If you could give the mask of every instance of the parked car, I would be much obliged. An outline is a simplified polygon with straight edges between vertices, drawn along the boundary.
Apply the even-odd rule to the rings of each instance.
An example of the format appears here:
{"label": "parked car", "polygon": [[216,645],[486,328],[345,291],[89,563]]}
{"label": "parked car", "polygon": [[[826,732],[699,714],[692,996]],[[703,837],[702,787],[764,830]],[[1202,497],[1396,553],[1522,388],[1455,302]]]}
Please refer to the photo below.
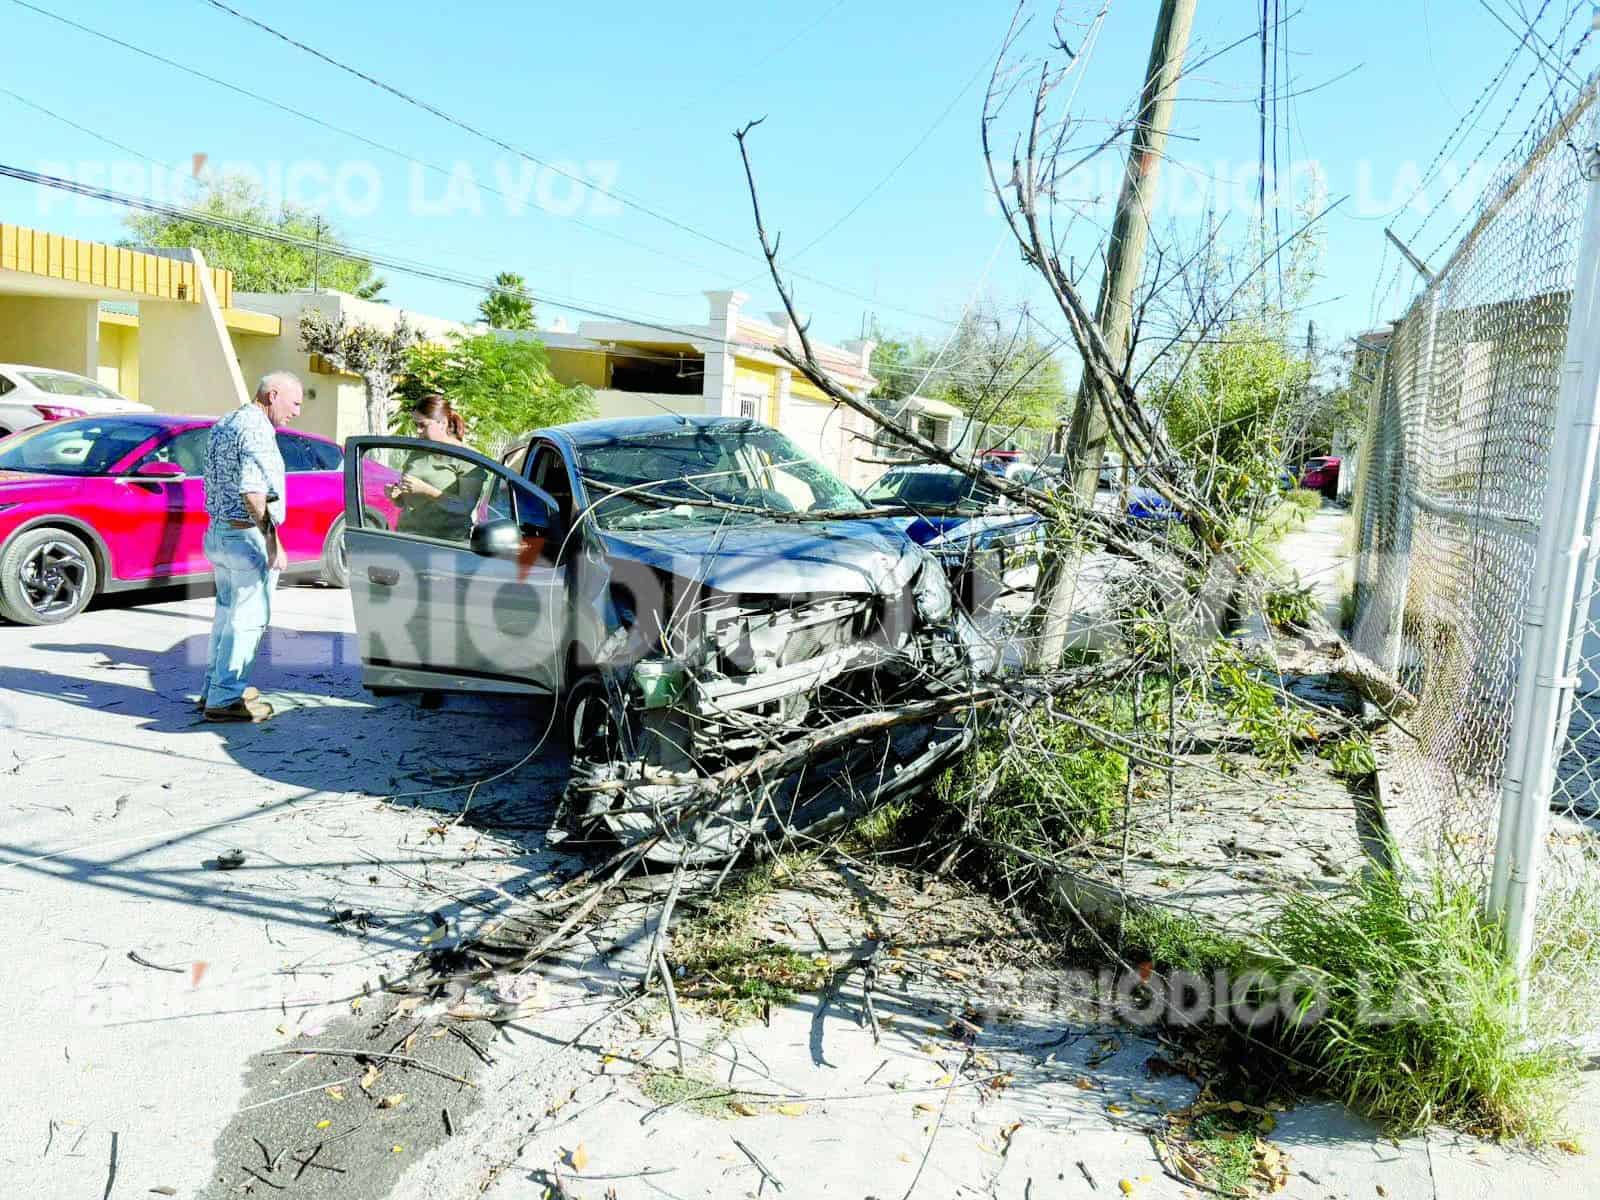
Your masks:
{"label": "parked car", "polygon": [[[937,556],[969,611],[981,610],[1002,585],[1007,572],[1036,561],[1045,531],[1039,514],[1016,506],[990,486],[959,471],[939,465],[896,467],[883,474],[864,495],[873,506],[904,508],[909,515],[898,519],[911,538]],[[1027,466],[1024,473],[1043,469]]]}
{"label": "parked car", "polygon": [[992,448],[978,452],[977,459],[983,470],[996,474],[1004,475],[1009,467],[1026,464],[1031,465],[1030,461],[1022,451],[1009,449]]}
{"label": "parked car", "polygon": [[1319,491],[1329,499],[1336,495],[1342,458],[1338,456],[1323,456],[1309,459],[1303,469],[1300,481],[1300,487],[1308,490]]}
{"label": "parked car", "polygon": [[[114,415],[47,422],[18,433],[0,444],[0,616],[27,625],[55,624],[73,618],[96,594],[207,580],[212,572],[201,547],[207,523],[203,476],[206,444],[214,418],[149,415]],[[282,533],[291,575],[318,577],[335,586],[347,586],[348,574],[343,548],[343,460],[337,443],[313,435],[285,430],[276,435],[285,460],[289,516]],[[375,510],[393,510],[376,478],[377,489],[367,500]]]}
{"label": "parked car", "polygon": [[[895,794],[925,779],[971,738],[969,732],[934,721],[840,742],[832,766],[810,763],[801,779],[777,770],[717,791],[718,807],[687,819],[675,810],[699,780],[822,727],[992,668],[998,658],[958,607],[938,561],[914,542],[900,521],[869,516],[861,498],[777,431],[743,418],[660,416],[575,423],[536,433],[516,467],[462,449],[391,437],[353,437],[346,454],[346,538],[364,684],[373,690],[466,691],[554,697],[574,759],[574,781],[563,812],[581,829],[602,825],[627,843],[647,842],[653,859],[700,862],[732,851],[746,831],[779,818],[798,826],[821,808]],[[375,475],[420,450],[451,460],[450,470],[479,479],[471,521],[449,537],[407,533],[364,506]]]}
{"label": "parked car", "polygon": [[49,368],[0,363],[0,437],[47,422],[86,416],[153,411],[149,405],[133,401],[87,377]]}
{"label": "parked car", "polygon": [[1128,488],[1127,515],[1130,520],[1142,522],[1166,522],[1180,519],[1181,513],[1166,497],[1153,487],[1145,486],[1136,486]]}

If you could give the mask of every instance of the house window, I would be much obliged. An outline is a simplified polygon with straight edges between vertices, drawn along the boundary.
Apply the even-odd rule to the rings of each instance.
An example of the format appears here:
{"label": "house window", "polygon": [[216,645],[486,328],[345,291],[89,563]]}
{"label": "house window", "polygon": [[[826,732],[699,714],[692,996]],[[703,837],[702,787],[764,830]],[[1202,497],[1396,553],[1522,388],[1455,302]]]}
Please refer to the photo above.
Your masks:
{"label": "house window", "polygon": [[758,401],[756,397],[747,394],[739,396],[740,410],[740,416],[746,419],[754,420],[758,418]]}

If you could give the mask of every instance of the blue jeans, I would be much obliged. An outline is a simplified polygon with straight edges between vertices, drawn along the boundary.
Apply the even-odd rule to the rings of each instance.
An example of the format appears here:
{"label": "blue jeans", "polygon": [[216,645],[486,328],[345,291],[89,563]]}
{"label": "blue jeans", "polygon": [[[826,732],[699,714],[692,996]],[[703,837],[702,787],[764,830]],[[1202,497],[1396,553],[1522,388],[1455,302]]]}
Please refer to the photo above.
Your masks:
{"label": "blue jeans", "polygon": [[208,527],[203,549],[214,570],[217,603],[209,650],[209,662],[201,694],[206,708],[224,708],[242,698],[261,638],[270,621],[272,592],[278,580],[278,571],[269,570],[265,535],[256,528],[237,529],[215,522]]}

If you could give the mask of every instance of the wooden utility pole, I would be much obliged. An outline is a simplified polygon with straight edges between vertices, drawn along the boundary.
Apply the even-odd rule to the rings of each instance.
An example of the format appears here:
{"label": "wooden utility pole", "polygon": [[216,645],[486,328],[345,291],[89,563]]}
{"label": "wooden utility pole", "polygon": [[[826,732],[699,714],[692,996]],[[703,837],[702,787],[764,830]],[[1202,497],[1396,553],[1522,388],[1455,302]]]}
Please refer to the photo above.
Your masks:
{"label": "wooden utility pole", "polygon": [[[1150,213],[1198,0],[1162,0],[1107,256],[1107,264],[1095,313],[1113,360],[1119,367],[1127,352],[1131,333],[1134,298],[1141,274],[1149,233]],[[1065,449],[1079,499],[1093,501],[1108,432],[1096,378],[1086,374],[1077,399]]]}

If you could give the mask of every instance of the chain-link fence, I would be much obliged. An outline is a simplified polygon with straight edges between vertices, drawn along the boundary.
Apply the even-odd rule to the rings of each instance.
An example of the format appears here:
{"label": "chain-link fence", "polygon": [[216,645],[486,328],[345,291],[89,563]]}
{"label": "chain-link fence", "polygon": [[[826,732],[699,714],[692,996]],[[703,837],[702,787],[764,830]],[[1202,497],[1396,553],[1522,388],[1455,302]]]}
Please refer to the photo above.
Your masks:
{"label": "chain-link fence", "polygon": [[[1547,906],[1594,883],[1600,801],[1600,599],[1593,586],[1593,560],[1569,553],[1598,523],[1588,495],[1594,462],[1591,428],[1600,415],[1599,392],[1579,368],[1600,359],[1600,347],[1585,336],[1592,309],[1597,241],[1590,156],[1596,117],[1592,84],[1486,198],[1470,231],[1396,326],[1374,390],[1356,487],[1357,569],[1351,636],[1355,646],[1397,674],[1419,702],[1391,736],[1385,778],[1385,810],[1403,855],[1478,886],[1503,913],[1519,887],[1537,896],[1542,859]],[[1543,794],[1543,841],[1522,841],[1536,789]],[[1559,740],[1559,755],[1528,753],[1543,740]]]}

